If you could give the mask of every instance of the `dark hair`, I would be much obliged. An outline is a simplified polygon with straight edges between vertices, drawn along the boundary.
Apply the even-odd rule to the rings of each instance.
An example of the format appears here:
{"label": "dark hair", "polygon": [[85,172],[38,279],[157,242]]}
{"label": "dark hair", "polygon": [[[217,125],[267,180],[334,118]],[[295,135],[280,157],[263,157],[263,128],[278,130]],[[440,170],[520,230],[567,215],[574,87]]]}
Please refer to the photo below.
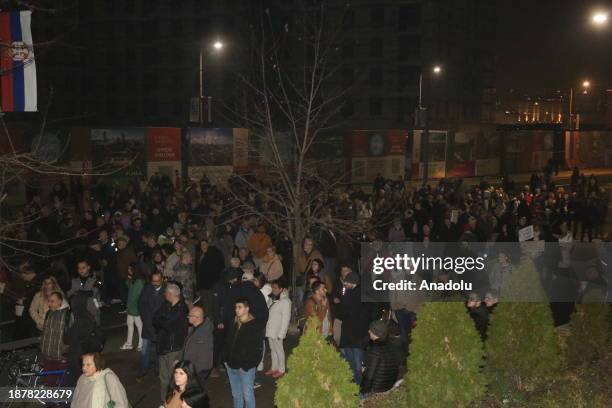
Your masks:
{"label": "dark hair", "polygon": [[102,355],[98,352],[87,352],[83,354],[82,354],[81,358],[83,358],[86,356],[92,356],[93,358],[94,364],[96,368],[96,371],[101,371],[105,369],[106,367],[106,361]]}
{"label": "dark hair", "polygon": [[88,260],[84,258],[81,258],[77,260],[77,265],[81,263],[85,263],[89,266],[90,265],[89,260]]}
{"label": "dark hair", "polygon": [[239,303],[244,305],[245,306],[250,308],[250,306],[249,301],[245,298],[240,298],[234,301],[235,304],[239,304]]}
{"label": "dark hair", "polygon": [[169,254],[172,254],[174,252],[174,248],[173,245],[169,244],[165,244],[161,247],[162,251],[163,251]]}
{"label": "dark hair", "polygon": [[172,398],[174,394],[174,392],[179,390],[179,386],[175,383],[174,376],[174,372],[176,369],[180,369],[184,371],[187,376],[187,383],[185,389],[185,393],[186,391],[194,388],[198,389],[202,389],[197,376],[197,372],[196,368],[194,364],[188,360],[183,360],[176,363],[172,372],[171,379],[167,387],[165,402],[169,402]]}
{"label": "dark hair", "polygon": [[278,285],[278,287],[282,289],[286,289],[288,287],[287,283],[285,279],[280,279],[279,277],[279,279],[271,281],[270,284],[271,285]]}
{"label": "dark hair", "polygon": [[60,302],[64,300],[64,297],[62,293],[58,291],[54,291],[48,296],[56,296],[60,301]]}
{"label": "dark hair", "polygon": [[315,282],[312,285],[311,289],[313,293],[317,291],[321,286],[325,286],[325,283],[319,280]]}

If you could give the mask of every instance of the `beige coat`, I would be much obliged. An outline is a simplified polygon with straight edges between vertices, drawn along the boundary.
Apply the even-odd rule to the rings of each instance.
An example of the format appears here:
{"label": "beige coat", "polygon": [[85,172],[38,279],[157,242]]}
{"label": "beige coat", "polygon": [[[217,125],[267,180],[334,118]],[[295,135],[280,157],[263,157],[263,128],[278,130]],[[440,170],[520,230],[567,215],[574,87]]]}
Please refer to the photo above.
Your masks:
{"label": "beige coat", "polygon": [[260,266],[260,271],[266,278],[268,282],[279,279],[283,274],[283,266],[280,258],[278,255],[274,255],[274,258],[268,262],[267,260],[264,260]]}
{"label": "beige coat", "polygon": [[[43,295],[42,291],[38,291],[35,295],[31,303],[29,311],[30,315],[37,326],[38,330],[42,331],[45,317],[49,309],[48,303]],[[62,308],[69,306],[65,298],[62,303]]]}
{"label": "beige coat", "polygon": [[[126,392],[117,375],[111,369],[106,369],[95,373],[95,374],[87,378],[84,374],[80,376],[76,386],[71,404],[71,407],[78,408],[105,408],[107,403],[111,400],[115,403],[114,408],[128,408],[129,404]],[[104,405],[100,406],[94,406],[94,388],[102,388],[103,392]],[[106,385],[103,384],[106,380]]]}

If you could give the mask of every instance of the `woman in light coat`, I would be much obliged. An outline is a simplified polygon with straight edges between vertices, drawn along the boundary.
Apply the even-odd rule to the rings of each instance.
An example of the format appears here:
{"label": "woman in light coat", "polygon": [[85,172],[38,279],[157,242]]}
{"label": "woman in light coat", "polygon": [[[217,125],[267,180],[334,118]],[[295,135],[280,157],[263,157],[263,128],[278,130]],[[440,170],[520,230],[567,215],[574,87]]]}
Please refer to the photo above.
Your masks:
{"label": "woman in light coat", "polygon": [[105,368],[105,362],[99,353],[83,354],[82,369],[83,373],[78,380],[71,404],[72,407],[79,408],[99,408],[106,407],[110,401],[114,401],[114,408],[128,408],[129,404],[126,392],[118,377],[111,369]]}
{"label": "woman in light coat", "polygon": [[[64,295],[64,294],[55,277],[49,276],[43,280],[40,291],[36,293],[30,305],[29,312],[38,329],[42,331],[43,326],[46,315],[49,309],[48,302],[48,296],[54,292],[58,292]],[[62,308],[67,307],[68,304],[65,298],[62,301]]]}
{"label": "woman in light coat", "polygon": [[271,283],[272,291],[271,296],[272,302],[269,308],[269,316],[266,328],[266,335],[270,346],[272,363],[270,368],[265,374],[277,379],[285,374],[285,356],[283,342],[288,330],[291,314],[291,301],[289,298],[285,284],[280,281],[275,281]]}
{"label": "woman in light coat", "polygon": [[283,266],[280,257],[276,252],[276,246],[271,246],[266,249],[266,254],[260,266],[260,271],[265,277],[268,282],[280,279],[283,275]]}

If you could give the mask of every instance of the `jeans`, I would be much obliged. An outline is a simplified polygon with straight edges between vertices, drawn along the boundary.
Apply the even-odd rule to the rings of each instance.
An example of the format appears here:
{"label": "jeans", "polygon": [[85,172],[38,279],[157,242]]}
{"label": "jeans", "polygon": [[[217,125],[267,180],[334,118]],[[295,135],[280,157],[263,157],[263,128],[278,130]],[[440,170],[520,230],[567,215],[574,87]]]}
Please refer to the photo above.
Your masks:
{"label": "jeans", "polygon": [[[149,368],[151,360],[154,359],[156,360],[156,347],[155,342],[149,339],[143,338],[142,341],[142,348],[139,355],[139,376],[145,376]],[[157,367],[157,365],[154,366]]]}
{"label": "jeans", "polygon": [[363,350],[360,348],[342,348],[341,351],[343,356],[348,362],[353,373],[353,377],[356,384],[361,384],[362,376]]}
{"label": "jeans", "polygon": [[233,402],[233,408],[255,408],[256,406],[253,386],[256,372],[256,366],[246,371],[239,369],[233,369],[226,365],[227,372],[230,383]]}
{"label": "jeans", "polygon": [[416,315],[414,312],[403,309],[395,310],[395,312],[400,331],[400,336],[401,342],[406,352],[408,349],[408,343],[412,328],[413,323],[416,319]]}

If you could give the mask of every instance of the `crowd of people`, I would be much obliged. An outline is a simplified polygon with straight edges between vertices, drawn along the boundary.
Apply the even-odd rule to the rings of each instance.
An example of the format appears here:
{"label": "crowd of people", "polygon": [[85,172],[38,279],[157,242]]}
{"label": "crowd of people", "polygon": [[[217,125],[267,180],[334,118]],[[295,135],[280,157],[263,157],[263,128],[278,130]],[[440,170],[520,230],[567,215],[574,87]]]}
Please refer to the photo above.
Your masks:
{"label": "crowd of people", "polygon": [[[418,316],[420,303],[399,299],[373,304],[361,302],[360,241],[417,242],[457,242],[465,239],[496,242],[518,242],[518,230],[532,224],[541,239],[571,244],[574,240],[607,239],[605,227],[609,195],[593,175],[588,177],[574,169],[569,186],[556,187],[551,168],[532,175],[529,185],[518,186],[507,176],[495,187],[483,181],[471,187],[461,180],[444,180],[417,189],[402,180],[375,179],[372,193],[350,186],[323,198],[331,216],[364,221],[371,227],[351,236],[324,228],[314,230],[300,243],[293,243],[264,219],[232,209],[236,190],[260,213],[272,214],[279,204],[265,199],[252,186],[268,191],[274,187],[256,180],[246,184],[230,179],[231,191],[204,178],[181,191],[168,179],[155,174],[141,190],[138,184],[108,186],[103,177],[91,186],[83,186],[79,178],[72,179],[69,188],[62,183],[55,185],[48,199],[31,190],[28,204],[13,215],[15,221],[3,242],[2,301],[16,311],[13,339],[41,336],[40,349],[45,370],[68,369],[66,385],[77,386],[75,397],[81,407],[99,407],[100,401],[114,401],[116,408],[127,406],[125,391],[117,376],[104,364],[105,334],[101,327],[101,311],[120,303],[126,314],[126,339],[120,350],[138,350],[140,383],[152,373],[159,378],[161,407],[199,407],[207,405],[206,384],[209,378],[227,374],[235,407],[255,407],[255,391],[261,384],[261,375],[280,378],[287,372],[284,345],[292,316],[297,313],[300,329],[309,316],[320,320],[319,332],[343,353],[363,396],[390,389],[398,377],[403,358],[395,351],[390,330],[397,325],[404,353],[408,352],[410,332]],[[488,281],[486,293],[461,294],[483,340],[505,271],[513,265],[501,255]],[[272,364],[266,369],[264,356],[269,352]],[[602,273],[594,274],[592,280],[602,279]]]}

